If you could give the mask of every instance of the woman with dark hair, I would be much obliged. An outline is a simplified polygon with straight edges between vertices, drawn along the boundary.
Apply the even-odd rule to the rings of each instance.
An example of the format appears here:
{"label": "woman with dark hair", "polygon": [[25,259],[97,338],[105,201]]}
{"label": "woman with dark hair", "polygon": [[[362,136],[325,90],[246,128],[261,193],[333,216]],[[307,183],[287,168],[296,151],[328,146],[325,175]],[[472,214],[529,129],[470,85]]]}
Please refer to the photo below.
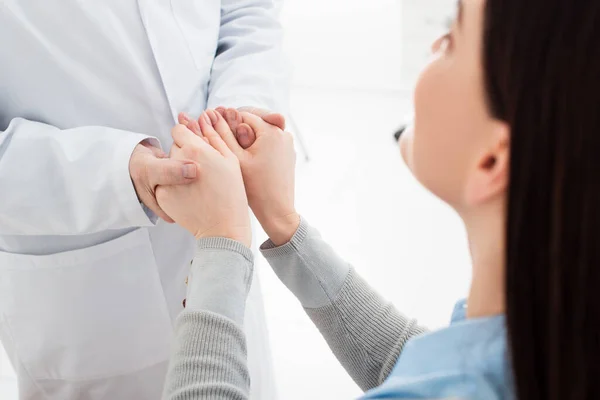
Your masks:
{"label": "woman with dark hair", "polygon": [[473,265],[473,276],[468,300],[457,305],[449,328],[428,333],[384,301],[324,243],[315,229],[297,215],[294,205],[294,151],[290,135],[249,114],[241,113],[244,123],[236,127],[237,138],[256,134],[256,143],[243,150],[222,114],[209,110],[199,119],[199,127],[183,118],[173,132],[175,143],[172,156],[196,159],[201,179],[188,187],[160,187],[156,194],[163,209],[198,238],[198,251],[192,267],[187,308],[179,317],[165,397],[171,399],[213,398],[247,399],[250,391],[242,326],[245,298],[252,273],[253,257],[250,251],[250,223],[246,208],[248,203],[271,239],[261,247],[264,255],[286,286],[296,295],[344,367],[365,392],[364,398],[433,398],[551,400],[600,399],[600,385],[594,381],[600,374],[600,303],[594,293],[600,289],[600,117],[600,56],[596,53],[600,37],[600,2],[577,0],[461,0],[452,30],[433,45],[436,57],[422,74],[415,92],[415,125],[401,139],[401,153],[419,182],[455,209],[466,225]]}

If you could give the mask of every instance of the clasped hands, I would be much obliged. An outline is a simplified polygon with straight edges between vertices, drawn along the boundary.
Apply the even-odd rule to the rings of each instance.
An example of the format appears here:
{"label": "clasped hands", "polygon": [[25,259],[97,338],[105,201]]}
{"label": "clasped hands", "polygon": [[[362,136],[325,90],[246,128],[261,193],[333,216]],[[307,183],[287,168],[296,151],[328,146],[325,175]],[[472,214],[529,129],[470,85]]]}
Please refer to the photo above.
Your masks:
{"label": "clasped hands", "polygon": [[156,185],[155,196],[158,205],[170,218],[193,234],[196,238],[223,237],[238,241],[249,247],[251,243],[251,227],[248,207],[249,205],[265,231],[277,246],[290,240],[297,228],[300,220],[294,206],[295,176],[295,154],[292,135],[249,112],[219,109],[205,111],[196,122],[180,113],[179,122],[171,131],[174,142],[169,158],[175,160],[189,162],[195,169],[196,178],[191,184],[170,186]]}

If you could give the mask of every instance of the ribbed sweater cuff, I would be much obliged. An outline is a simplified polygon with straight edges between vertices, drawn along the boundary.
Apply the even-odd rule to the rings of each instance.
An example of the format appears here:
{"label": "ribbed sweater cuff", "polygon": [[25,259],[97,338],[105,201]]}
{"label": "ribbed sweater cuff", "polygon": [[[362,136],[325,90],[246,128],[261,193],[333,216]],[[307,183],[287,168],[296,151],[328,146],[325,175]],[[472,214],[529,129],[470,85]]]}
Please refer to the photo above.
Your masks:
{"label": "ribbed sweater cuff", "polygon": [[290,241],[282,246],[276,247],[272,241],[265,242],[261,247],[261,251],[279,278],[294,294],[306,308],[318,308],[331,303],[336,297],[350,269],[349,264],[339,257],[329,245],[323,241],[318,231],[309,225],[305,219],[301,218],[300,225]]}
{"label": "ribbed sweater cuff", "polygon": [[290,255],[291,254],[299,250],[301,246],[308,234],[309,230],[309,226],[306,220],[301,216],[300,225],[289,242],[281,246],[277,246],[269,239],[260,246],[260,250],[265,258],[272,258]]}
{"label": "ribbed sweater cuff", "polygon": [[250,249],[236,241],[224,238],[206,238],[198,240],[196,255],[193,261],[188,282],[188,294],[186,302],[186,310],[209,311],[224,316],[243,326],[245,310],[245,304],[252,280],[253,272],[253,255]]}
{"label": "ribbed sweater cuff", "polygon": [[241,255],[249,261],[253,263],[254,259],[254,255],[250,249],[240,242],[230,239],[222,237],[210,237],[197,240],[197,253],[207,249],[220,250],[227,250],[239,253]]}

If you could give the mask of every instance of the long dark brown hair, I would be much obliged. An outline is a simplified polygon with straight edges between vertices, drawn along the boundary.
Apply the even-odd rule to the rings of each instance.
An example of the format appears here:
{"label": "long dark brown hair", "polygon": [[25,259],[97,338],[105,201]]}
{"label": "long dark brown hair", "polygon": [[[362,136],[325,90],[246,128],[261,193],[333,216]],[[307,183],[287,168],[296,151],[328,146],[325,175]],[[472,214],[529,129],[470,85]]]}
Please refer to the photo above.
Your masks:
{"label": "long dark brown hair", "polygon": [[600,0],[487,0],[485,14],[483,62],[490,110],[495,117],[508,123],[511,128],[510,179],[507,209],[506,290],[506,309],[510,356],[514,372],[516,395],[521,400],[563,400],[600,399]]}

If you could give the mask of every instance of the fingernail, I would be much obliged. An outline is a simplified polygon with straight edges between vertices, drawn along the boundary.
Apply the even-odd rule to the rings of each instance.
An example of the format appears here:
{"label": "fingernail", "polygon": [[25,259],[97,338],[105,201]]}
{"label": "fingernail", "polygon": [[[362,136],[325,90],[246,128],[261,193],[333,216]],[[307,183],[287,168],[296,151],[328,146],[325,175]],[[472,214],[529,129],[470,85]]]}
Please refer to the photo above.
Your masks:
{"label": "fingernail", "polygon": [[204,112],[202,116],[207,123],[212,126],[212,123],[210,118],[207,113],[208,112]]}
{"label": "fingernail", "polygon": [[222,116],[225,112],[226,108],[222,106],[220,106],[215,109],[215,110],[221,114]]}
{"label": "fingernail", "polygon": [[183,176],[188,179],[192,179],[196,177],[196,169],[195,165],[191,164],[185,164],[183,167]]}
{"label": "fingernail", "polygon": [[242,125],[237,128],[237,133],[239,137],[245,136],[246,138],[249,134],[246,127],[243,125]]}
{"label": "fingernail", "polygon": [[226,109],[226,119],[229,121],[235,121],[236,117],[236,111],[232,109],[228,109],[227,111]]}
{"label": "fingernail", "polygon": [[208,114],[210,119],[213,126],[218,122],[218,118],[216,114],[213,110],[207,110],[207,114]]}
{"label": "fingernail", "polygon": [[243,146],[248,145],[249,138],[247,134],[245,133],[241,133],[240,135],[239,133],[237,139],[239,144]]}
{"label": "fingernail", "polygon": [[181,113],[180,115],[183,121],[187,122],[186,123],[190,122],[190,118],[185,113]]}

